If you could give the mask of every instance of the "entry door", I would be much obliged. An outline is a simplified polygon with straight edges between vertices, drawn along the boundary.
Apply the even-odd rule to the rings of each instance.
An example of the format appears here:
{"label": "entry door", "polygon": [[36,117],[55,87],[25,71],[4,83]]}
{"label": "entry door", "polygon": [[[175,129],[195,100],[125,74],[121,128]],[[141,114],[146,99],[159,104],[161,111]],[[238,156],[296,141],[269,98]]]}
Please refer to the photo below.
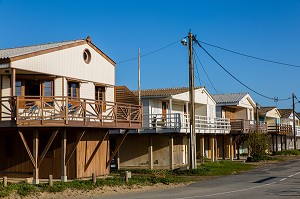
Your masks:
{"label": "entry door", "polygon": [[166,102],[162,102],[162,117],[165,118],[166,118],[167,110],[167,103]]}
{"label": "entry door", "polygon": [[173,151],[174,159],[174,164],[176,165],[180,165],[184,164],[184,151],[183,138],[181,137],[175,137],[173,138],[174,142],[174,147]]}

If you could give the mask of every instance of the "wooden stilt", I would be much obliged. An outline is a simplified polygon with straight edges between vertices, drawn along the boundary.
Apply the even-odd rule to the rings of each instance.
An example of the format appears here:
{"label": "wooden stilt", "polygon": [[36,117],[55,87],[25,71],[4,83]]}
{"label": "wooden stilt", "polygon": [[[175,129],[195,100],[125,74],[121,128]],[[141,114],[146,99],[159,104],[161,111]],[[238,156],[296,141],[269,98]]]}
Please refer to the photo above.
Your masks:
{"label": "wooden stilt", "polygon": [[33,182],[31,183],[35,184],[39,184],[39,168],[37,163],[38,161],[38,154],[39,142],[38,131],[36,128],[33,133],[33,156],[35,164],[35,166],[33,170]]}
{"label": "wooden stilt", "polygon": [[63,129],[61,140],[61,181],[63,182],[67,182],[67,178],[66,163],[66,148],[67,142],[66,133],[66,129]]}
{"label": "wooden stilt", "polygon": [[148,144],[149,142],[148,149],[148,161],[149,169],[151,169],[152,171],[153,167],[153,148],[152,139],[152,135],[149,135],[148,138]]}
{"label": "wooden stilt", "polygon": [[174,156],[173,152],[174,148],[173,143],[173,136],[170,136],[169,139],[169,163],[170,169],[174,169]]}
{"label": "wooden stilt", "polygon": [[217,162],[218,156],[218,148],[217,135],[214,135],[215,149],[215,159]]}
{"label": "wooden stilt", "polygon": [[233,138],[234,137],[230,136],[229,141],[229,156],[231,161],[233,161]]}
{"label": "wooden stilt", "polygon": [[211,161],[214,162],[215,160],[215,147],[214,138],[215,140],[214,136],[210,136],[210,143],[211,157]]}
{"label": "wooden stilt", "polygon": [[205,154],[204,153],[205,148],[204,143],[204,136],[202,133],[200,136],[200,141],[199,145],[200,149],[200,158],[202,164],[204,161]]}

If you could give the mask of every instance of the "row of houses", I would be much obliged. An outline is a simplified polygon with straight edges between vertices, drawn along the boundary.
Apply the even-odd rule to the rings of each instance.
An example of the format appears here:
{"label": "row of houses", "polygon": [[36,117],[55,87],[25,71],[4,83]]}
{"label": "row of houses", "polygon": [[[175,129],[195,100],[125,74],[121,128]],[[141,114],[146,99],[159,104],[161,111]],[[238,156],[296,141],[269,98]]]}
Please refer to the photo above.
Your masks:
{"label": "row of houses", "polygon": [[[0,150],[0,176],[19,177],[33,177],[33,183],[38,184],[40,178],[47,178],[49,174],[66,182],[68,178],[78,178],[89,177],[93,173],[98,176],[110,174],[111,161],[118,161],[118,167],[174,168],[189,165],[189,97],[187,88],[152,89],[142,91],[142,106],[137,99],[137,92],[132,92],[125,86],[116,86],[116,63],[107,55],[91,42],[91,37],[84,39],[5,49],[0,49]],[[195,91],[196,129],[197,155],[198,159],[209,158],[213,161],[218,158],[232,159],[244,152],[245,148],[241,148],[237,141],[240,135],[250,133],[258,129],[263,132],[267,132],[273,135],[273,151],[293,147],[291,118],[292,112],[288,110],[279,110],[274,107],[257,109],[256,105],[249,94],[244,93],[234,94],[212,95],[203,87],[197,87]],[[255,114],[259,115],[259,120],[254,118]],[[297,137],[299,123],[297,117]]]}

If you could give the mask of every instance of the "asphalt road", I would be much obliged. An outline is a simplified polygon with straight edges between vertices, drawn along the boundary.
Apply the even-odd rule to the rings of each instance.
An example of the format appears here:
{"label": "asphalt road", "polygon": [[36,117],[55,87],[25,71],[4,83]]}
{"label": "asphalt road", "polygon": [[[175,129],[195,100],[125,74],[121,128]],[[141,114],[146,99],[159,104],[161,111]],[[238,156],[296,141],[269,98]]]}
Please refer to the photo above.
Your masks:
{"label": "asphalt road", "polygon": [[233,175],[192,184],[180,188],[155,191],[149,191],[141,193],[126,194],[102,197],[100,198],[123,199],[144,199],[148,198],[171,199],[195,199],[199,198],[218,199],[248,199],[252,198],[259,199],[275,199],[280,198],[289,199],[300,198],[300,160],[292,160],[294,161],[285,162],[255,170],[245,173],[237,175]]}

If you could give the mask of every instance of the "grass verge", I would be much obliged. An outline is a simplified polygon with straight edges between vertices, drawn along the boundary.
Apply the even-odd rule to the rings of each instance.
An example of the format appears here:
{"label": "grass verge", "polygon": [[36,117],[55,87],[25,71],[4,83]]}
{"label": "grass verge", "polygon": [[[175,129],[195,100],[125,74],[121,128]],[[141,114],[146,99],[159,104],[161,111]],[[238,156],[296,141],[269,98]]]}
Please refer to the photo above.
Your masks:
{"label": "grass verge", "polygon": [[34,193],[41,192],[61,192],[67,189],[92,190],[98,187],[111,186],[109,187],[120,186],[125,186],[130,187],[135,185],[148,186],[154,185],[160,183],[165,184],[176,183],[180,183],[187,182],[195,180],[195,176],[218,176],[229,175],[239,173],[250,169],[254,167],[254,165],[239,162],[223,161],[217,162],[207,162],[201,165],[196,169],[190,170],[182,170],[178,169],[172,170],[150,170],[140,169],[130,170],[132,173],[132,177],[127,184],[124,179],[120,178],[119,172],[115,173],[112,173],[112,178],[101,179],[97,179],[95,186],[91,180],[75,180],[64,183],[60,182],[54,182],[53,186],[51,187],[46,184],[33,185],[25,183],[9,183],[7,188],[0,184],[0,197],[6,197],[14,193],[15,193],[21,196],[27,196]]}

